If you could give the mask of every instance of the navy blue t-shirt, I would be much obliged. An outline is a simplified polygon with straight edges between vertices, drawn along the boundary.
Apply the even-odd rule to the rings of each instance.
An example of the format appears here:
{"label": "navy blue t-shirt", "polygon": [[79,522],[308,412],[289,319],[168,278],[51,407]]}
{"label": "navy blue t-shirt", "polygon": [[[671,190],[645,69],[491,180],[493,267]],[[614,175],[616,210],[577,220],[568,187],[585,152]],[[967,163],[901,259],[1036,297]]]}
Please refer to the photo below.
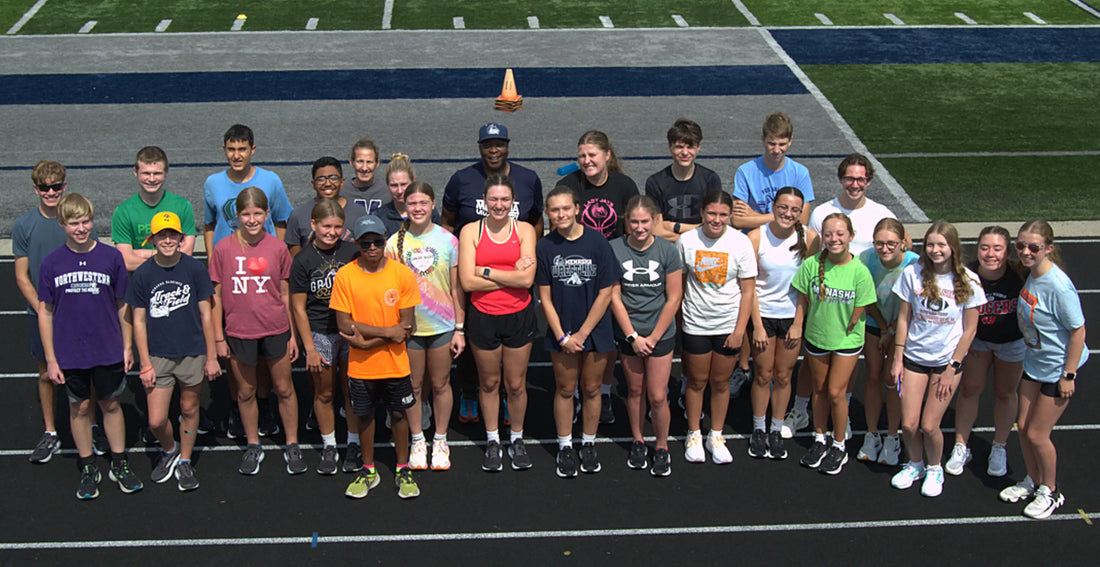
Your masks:
{"label": "navy blue t-shirt", "polygon": [[165,358],[179,358],[206,354],[206,346],[198,302],[206,300],[213,295],[214,289],[208,271],[201,262],[186,254],[181,254],[179,262],[174,266],[166,268],[157,264],[154,257],[147,260],[133,273],[125,298],[126,303],[134,307],[146,309],[146,323],[150,355]]}
{"label": "navy blue t-shirt", "polygon": [[[539,241],[536,246],[537,270],[535,280],[536,285],[550,287],[552,301],[560,320],[563,332],[577,332],[587,317],[600,290],[612,286],[622,275],[621,268],[607,239],[595,230],[585,227],[580,237],[572,241],[567,240],[558,231],[552,231]],[[596,352],[607,352],[615,350],[610,309],[607,309],[584,344],[586,350]],[[557,338],[548,327],[546,338],[546,349],[555,352],[561,352]]]}
{"label": "navy blue t-shirt", "polygon": [[[481,161],[457,171],[451,177],[444,190],[443,209],[449,211],[455,211],[457,215],[453,233],[459,235],[464,225],[484,218],[489,214],[484,202],[484,187],[487,177]],[[510,217],[535,225],[543,212],[543,193],[541,180],[535,172],[522,166],[509,162],[509,176],[515,187],[515,196]]]}

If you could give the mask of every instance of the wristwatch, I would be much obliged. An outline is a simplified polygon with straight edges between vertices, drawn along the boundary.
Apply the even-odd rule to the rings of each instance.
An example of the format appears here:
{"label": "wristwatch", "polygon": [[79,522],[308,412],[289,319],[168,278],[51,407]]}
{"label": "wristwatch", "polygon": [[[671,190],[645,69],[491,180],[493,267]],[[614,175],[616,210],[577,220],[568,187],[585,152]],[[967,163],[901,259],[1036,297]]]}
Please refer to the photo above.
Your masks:
{"label": "wristwatch", "polygon": [[957,372],[962,369],[962,362],[953,360],[950,362],[950,366]]}
{"label": "wristwatch", "polygon": [[490,277],[490,273],[491,269],[489,267],[485,267],[482,272],[481,276],[485,279],[489,279]]}
{"label": "wristwatch", "polygon": [[625,337],[627,342],[631,344],[633,344],[638,337],[639,336],[637,332],[635,332]]}
{"label": "wristwatch", "polygon": [[1077,372],[1065,372],[1063,371],[1061,378],[1067,381],[1072,382],[1075,380]]}

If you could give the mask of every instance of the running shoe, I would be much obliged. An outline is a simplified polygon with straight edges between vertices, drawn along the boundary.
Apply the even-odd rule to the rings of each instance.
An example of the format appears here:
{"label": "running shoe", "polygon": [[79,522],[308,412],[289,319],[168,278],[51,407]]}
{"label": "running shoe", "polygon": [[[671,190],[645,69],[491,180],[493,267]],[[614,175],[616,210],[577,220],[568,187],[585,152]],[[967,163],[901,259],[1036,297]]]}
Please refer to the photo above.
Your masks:
{"label": "running shoe", "polygon": [[652,469],[651,467],[650,474],[657,477],[666,477],[670,475],[671,471],[670,460],[670,456],[667,449],[656,449],[654,456]]}
{"label": "running shoe", "polygon": [[1058,491],[1052,492],[1046,485],[1040,485],[1035,491],[1033,500],[1024,508],[1023,514],[1034,519],[1043,519],[1047,518],[1058,508],[1064,504],[1064,496]]}
{"label": "running shoe", "polygon": [[380,476],[375,469],[368,470],[361,467],[356,477],[348,486],[345,491],[345,496],[356,499],[361,499],[367,496],[370,489],[376,488],[380,483]]}
{"label": "running shoe", "polygon": [[277,417],[275,413],[276,409],[277,401],[273,399],[269,399],[265,401],[261,401],[257,398],[259,409],[258,434],[262,437],[269,437],[278,435],[281,431]]}
{"label": "running shoe", "polygon": [[264,453],[260,445],[249,445],[244,452],[238,469],[240,474],[245,475],[255,475],[259,473],[260,468],[260,464],[264,459]]}
{"label": "running shoe", "polygon": [[182,492],[194,490],[199,487],[199,482],[197,478],[193,464],[189,461],[180,461],[175,470],[175,477],[177,481],[178,490]]}
{"label": "running shoe", "polygon": [[154,446],[159,445],[159,440],[151,429],[146,425],[141,426],[141,438],[143,443],[148,446]]}
{"label": "running shoe", "polygon": [[320,460],[316,470],[317,473],[323,475],[335,475],[338,469],[339,454],[335,445],[327,445],[322,448],[320,456]]}
{"label": "running shoe", "polygon": [[151,473],[151,479],[156,483],[164,483],[172,477],[175,469],[180,459],[180,448],[178,442],[171,453],[162,452],[158,461]]}
{"label": "running shoe", "polygon": [[946,472],[954,476],[958,476],[962,474],[966,464],[970,462],[972,458],[972,454],[969,448],[965,445],[960,443],[956,443],[953,448],[951,454],[944,467]]}
{"label": "running shoe", "polygon": [[784,442],[780,432],[774,430],[768,433],[767,442],[768,440],[768,458],[775,460],[784,460],[788,457],[788,453],[784,446]]}
{"label": "running shoe", "polygon": [[[200,407],[199,414],[199,419],[197,429],[195,433],[198,435],[206,435],[216,428],[212,419],[207,415],[206,410]],[[178,417],[177,422],[182,425],[182,415]]]}
{"label": "running shoe", "polygon": [[461,397],[460,400],[459,416],[458,418],[461,423],[474,423],[479,422],[478,401]]}
{"label": "running shoe", "polygon": [[1036,488],[1033,481],[1030,476],[1025,476],[1025,478],[1019,482],[1002,490],[998,496],[1002,501],[1010,503],[1016,503],[1030,498],[1034,495]]}
{"label": "running shoe", "polygon": [[610,394],[601,394],[601,403],[600,424],[611,424],[615,423],[615,415],[613,411],[611,398]]}
{"label": "running shoe", "polygon": [[432,405],[428,402],[423,400],[421,410],[421,422],[422,430],[427,430],[431,428],[431,420],[433,416]]}
{"label": "running shoe", "polygon": [[750,436],[748,447],[748,455],[753,458],[761,459],[766,457],[768,453],[767,435],[764,430],[754,429]]}
{"label": "running shoe", "polygon": [[703,447],[703,442],[701,432],[697,431],[690,431],[685,443],[685,459],[687,462],[700,463],[705,461],[705,455]]}
{"label": "running shoe", "polygon": [[295,475],[305,473],[308,469],[303,459],[299,444],[294,443],[287,445],[284,451],[284,459],[286,463],[286,470],[288,474]]}
{"label": "running shoe", "polygon": [[646,469],[648,465],[647,458],[647,448],[644,442],[636,440],[632,442],[629,453],[627,463],[629,468],[638,470],[642,470]]}
{"label": "running shoe", "polygon": [[76,497],[81,500],[88,500],[97,498],[99,494],[98,486],[101,481],[101,474],[98,468],[95,464],[89,464],[81,467],[81,476],[80,483],[76,492]]}
{"label": "running shoe", "polygon": [[922,496],[931,497],[937,497],[942,494],[944,481],[944,471],[942,466],[938,465],[934,465],[925,467],[925,477],[921,489]]}
{"label": "running shoe", "polygon": [[60,451],[61,443],[59,437],[56,433],[45,432],[37,443],[28,460],[33,463],[42,464],[49,462],[52,458],[52,456]]}
{"label": "running shoe", "polygon": [[599,461],[595,445],[594,443],[583,443],[580,452],[580,471],[586,474],[594,474],[600,472],[602,467]]}
{"label": "running shoe", "polygon": [[853,437],[853,431],[850,416],[847,420],[845,435],[845,441],[850,441]]}
{"label": "running shoe", "polygon": [[109,477],[111,481],[117,482],[121,491],[128,494],[140,491],[143,487],[142,482],[130,468],[127,459],[123,459],[111,465],[109,472]]}
{"label": "running shoe", "polygon": [[318,423],[314,412],[312,408],[311,408],[304,426],[306,431],[313,431],[318,429]]}
{"label": "running shoe", "polygon": [[819,472],[831,475],[836,475],[840,473],[844,464],[848,462],[848,455],[845,450],[833,444],[831,444],[820,464],[817,468]]}
{"label": "running shoe", "polygon": [[236,439],[245,438],[246,434],[245,434],[238,407],[234,406],[231,409],[226,421],[226,437],[229,439]]}
{"label": "running shoe", "polygon": [[523,438],[519,438],[512,441],[509,446],[508,453],[511,460],[511,466],[513,470],[526,470],[532,468],[533,464],[525,446]]}
{"label": "running shoe", "polygon": [[793,438],[795,433],[800,430],[807,428],[810,422],[808,413],[801,411],[796,408],[792,408],[785,416],[781,432],[783,438],[788,439]]}
{"label": "running shoe", "polygon": [[398,469],[395,479],[395,485],[397,489],[399,498],[408,499],[414,498],[420,495],[420,490],[415,480],[411,469],[408,466]]}
{"label": "running shoe", "polygon": [[499,441],[488,441],[484,454],[482,469],[487,472],[498,472],[502,470],[502,449]]}
{"label": "running shoe", "polygon": [[828,447],[824,441],[815,441],[801,459],[800,464],[806,467],[815,469],[819,467],[828,450]]}
{"label": "running shoe", "polygon": [[1005,446],[994,443],[988,459],[987,475],[991,477],[1002,477],[1007,475],[1007,454]]}
{"label": "running shoe", "polygon": [[926,474],[926,468],[923,463],[906,462],[903,466],[901,470],[892,477],[891,484],[895,488],[904,490],[909,488],[918,480],[925,478]]}
{"label": "running shoe", "polygon": [[427,444],[425,439],[414,440],[411,444],[409,460],[409,468],[416,470],[427,470],[428,466]]}
{"label": "running shoe", "polygon": [[451,466],[449,446],[446,440],[437,439],[433,440],[431,460],[431,470],[448,470]]}
{"label": "running shoe", "polygon": [[562,478],[572,478],[577,476],[576,456],[572,447],[568,446],[563,448],[559,448],[556,459],[556,475]]}
{"label": "running shoe", "polygon": [[348,443],[346,450],[342,469],[344,473],[355,473],[362,469],[362,458],[360,445],[356,443]]}
{"label": "running shoe", "polygon": [[866,432],[864,441],[857,455],[857,460],[873,462],[877,462],[883,447],[881,436],[876,432]]}
{"label": "running shoe", "polygon": [[713,435],[708,435],[704,444],[706,451],[711,453],[712,461],[715,464],[728,464],[733,461],[733,457],[727,447],[724,437]]}
{"label": "running shoe", "polygon": [[901,441],[899,435],[886,435],[883,439],[883,446],[878,456],[877,463],[889,466],[896,466],[900,462],[901,454]]}
{"label": "running shoe", "polygon": [[744,386],[750,382],[752,374],[752,369],[745,370],[737,366],[731,375],[729,382],[729,394],[730,398],[739,398],[744,387]]}
{"label": "running shoe", "polygon": [[92,443],[93,453],[96,455],[101,456],[109,454],[111,450],[109,442],[102,428],[97,424],[93,423],[91,427],[92,435]]}

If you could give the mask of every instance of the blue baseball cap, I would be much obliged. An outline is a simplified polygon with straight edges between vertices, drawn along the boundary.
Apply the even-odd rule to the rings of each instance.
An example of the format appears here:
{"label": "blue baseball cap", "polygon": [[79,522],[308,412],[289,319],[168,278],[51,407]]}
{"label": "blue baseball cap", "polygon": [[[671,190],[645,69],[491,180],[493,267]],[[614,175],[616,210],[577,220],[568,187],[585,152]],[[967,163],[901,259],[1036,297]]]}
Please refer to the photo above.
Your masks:
{"label": "blue baseball cap", "polygon": [[480,128],[478,142],[480,143],[490,139],[501,139],[506,141],[510,140],[507,128],[503,125],[498,123],[487,123]]}
{"label": "blue baseball cap", "polygon": [[385,236],[386,232],[384,223],[376,216],[372,215],[368,215],[357,218],[352,229],[352,235],[354,239],[358,240],[364,235],[370,233],[374,233]]}

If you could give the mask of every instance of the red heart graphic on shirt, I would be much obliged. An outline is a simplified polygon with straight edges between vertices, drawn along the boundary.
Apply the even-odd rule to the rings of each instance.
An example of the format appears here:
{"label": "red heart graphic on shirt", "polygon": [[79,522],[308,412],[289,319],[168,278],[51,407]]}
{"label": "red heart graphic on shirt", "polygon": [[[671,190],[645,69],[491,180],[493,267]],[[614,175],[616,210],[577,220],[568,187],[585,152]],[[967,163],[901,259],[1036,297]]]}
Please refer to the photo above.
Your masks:
{"label": "red heart graphic on shirt", "polygon": [[268,262],[266,258],[262,257],[255,257],[251,258],[248,258],[247,265],[248,270],[257,276],[262,275],[268,266]]}

